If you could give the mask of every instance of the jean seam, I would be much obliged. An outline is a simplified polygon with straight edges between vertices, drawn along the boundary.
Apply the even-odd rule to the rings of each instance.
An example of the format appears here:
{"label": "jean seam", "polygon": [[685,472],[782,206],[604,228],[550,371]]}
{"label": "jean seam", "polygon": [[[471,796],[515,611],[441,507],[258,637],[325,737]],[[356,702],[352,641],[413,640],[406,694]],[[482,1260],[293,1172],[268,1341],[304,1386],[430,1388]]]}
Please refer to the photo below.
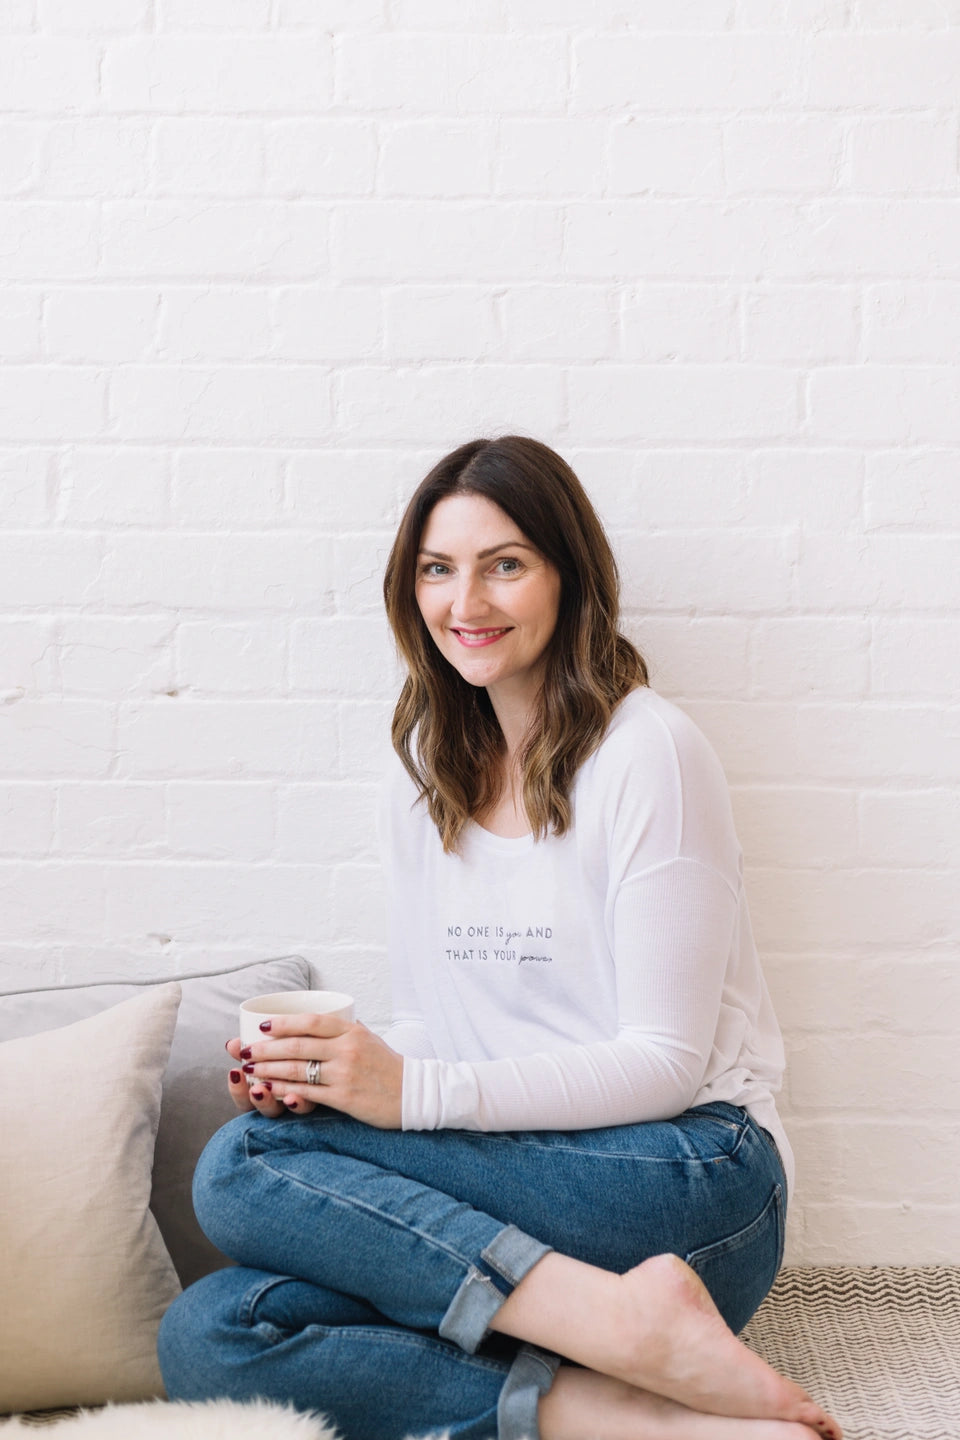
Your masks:
{"label": "jean seam", "polygon": [[775,1189],[776,1211],[776,1216],[778,1231],[778,1247],[777,1274],[782,1266],[784,1257],[786,1237],[785,1228],[786,1208],[783,1188],[778,1183]]}
{"label": "jean seam", "polygon": [[505,1265],[490,1258],[485,1251],[481,1251],[481,1259],[504,1280],[515,1288],[523,1277],[518,1276],[513,1272],[507,1269]]}
{"label": "jean seam", "polygon": [[271,1164],[264,1154],[250,1156],[248,1152],[248,1160],[260,1164],[273,1175],[281,1177],[284,1181],[325,1197],[329,1200],[346,1208],[361,1211],[380,1220],[396,1230],[411,1234],[464,1267],[469,1268],[472,1262],[431,1235],[406,1222],[400,1222],[381,1209],[367,1205],[354,1197],[345,1197],[338,1191],[334,1191],[314,1183],[309,1183]]}
{"label": "jean seam", "polygon": [[743,1145],[747,1137],[751,1132],[746,1122],[739,1128],[739,1132],[736,1143],[731,1151],[726,1153],[720,1158],[729,1159],[734,1159]]}
{"label": "jean seam", "polygon": [[[363,1339],[376,1338],[407,1349],[424,1349],[429,1352],[435,1349],[438,1343],[443,1343],[443,1337],[423,1336],[398,1328],[366,1326],[334,1326],[312,1325],[304,1327],[302,1331],[286,1331],[268,1321],[258,1322],[254,1328],[268,1330],[281,1341],[293,1334],[317,1334],[339,1339],[351,1331],[356,1331]],[[476,1369],[492,1373],[505,1378],[505,1367],[504,1362],[486,1358],[457,1348],[457,1364],[466,1364]]]}
{"label": "jean seam", "polygon": [[[434,1350],[438,1343],[443,1343],[444,1337],[419,1335],[401,1327],[396,1328],[368,1326],[327,1326],[306,1326],[303,1331],[297,1333],[317,1332],[339,1338],[353,1329],[365,1339],[373,1336],[410,1349]],[[505,1371],[505,1362],[486,1358],[456,1347],[454,1342],[446,1341],[457,1349],[457,1362],[466,1364],[504,1377]]]}
{"label": "jean seam", "polygon": [[[564,1154],[571,1153],[593,1159],[640,1163],[646,1165],[695,1166],[711,1165],[719,1161],[735,1157],[747,1133],[744,1127],[727,1127],[739,1129],[738,1139],[732,1150],[708,1157],[690,1156],[639,1156],[633,1151],[590,1150],[578,1145],[563,1146],[557,1145],[545,1145],[525,1140],[521,1142],[527,1150],[539,1149],[552,1154]],[[487,1132],[473,1138],[481,1138],[486,1142],[513,1144],[518,1142]]]}
{"label": "jean seam", "polygon": [[489,1332],[489,1323],[508,1297],[501,1293],[491,1279],[472,1265],[467,1275],[457,1290],[442,1318],[438,1330],[440,1337],[456,1345],[467,1354],[473,1354]]}
{"label": "jean seam", "polygon": [[498,1288],[490,1277],[486,1275],[475,1266],[471,1265],[463,1284],[479,1285],[484,1291],[489,1292],[490,1297],[498,1301],[501,1306],[508,1297],[502,1292]]}

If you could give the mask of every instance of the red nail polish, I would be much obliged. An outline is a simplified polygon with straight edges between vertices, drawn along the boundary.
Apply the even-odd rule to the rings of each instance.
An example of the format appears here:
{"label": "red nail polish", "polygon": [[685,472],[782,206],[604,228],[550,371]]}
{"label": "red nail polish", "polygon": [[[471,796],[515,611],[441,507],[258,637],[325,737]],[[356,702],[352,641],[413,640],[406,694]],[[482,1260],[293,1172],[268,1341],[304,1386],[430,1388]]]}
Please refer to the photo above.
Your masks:
{"label": "red nail polish", "polygon": [[235,1084],[239,1084],[242,1078],[241,1072],[238,1070],[230,1070],[229,1075],[230,1083]]}
{"label": "red nail polish", "polygon": [[229,1046],[230,1042],[228,1040],[225,1044],[224,1048],[229,1052]]}
{"label": "red nail polish", "polygon": [[293,1101],[288,1102],[288,1108],[295,1111],[298,1107],[298,1102],[295,1100],[291,1100]]}
{"label": "red nail polish", "polygon": [[259,1025],[260,1031],[269,1032],[272,1027],[272,1021],[269,1019],[264,1019]]}
{"label": "red nail polish", "polygon": [[273,1085],[271,1081],[267,1080],[263,1080],[261,1083],[266,1090],[272,1091]]}
{"label": "red nail polish", "polygon": [[241,1049],[240,1058],[244,1060],[250,1060],[252,1056],[252,1052],[251,1047],[245,1047]]}
{"label": "red nail polish", "polygon": [[251,1091],[251,1098],[257,1101],[263,1100],[264,1096],[262,1091]]}
{"label": "red nail polish", "polygon": [[246,1074],[253,1074],[255,1066],[251,1063],[245,1063],[242,1067],[243,1072]]}

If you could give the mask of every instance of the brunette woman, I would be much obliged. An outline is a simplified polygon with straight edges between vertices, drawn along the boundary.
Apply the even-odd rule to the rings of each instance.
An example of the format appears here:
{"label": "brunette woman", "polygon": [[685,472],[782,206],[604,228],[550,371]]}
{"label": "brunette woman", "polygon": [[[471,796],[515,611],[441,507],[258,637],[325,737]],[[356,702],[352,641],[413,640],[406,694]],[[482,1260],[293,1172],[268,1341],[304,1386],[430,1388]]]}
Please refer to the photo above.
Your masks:
{"label": "brunette woman", "polygon": [[726,784],[714,752],[687,716],[649,689],[643,659],[618,629],[617,569],[597,516],[570,467],[542,443],[513,436],[464,444],[432,469],[407,507],[386,571],[386,608],[407,673],[393,722],[396,763],[385,789],[382,834],[389,904],[395,1022],[382,1039],[361,1025],[320,1017],[279,1019],[248,1052],[232,1041],[231,1090],[243,1114],[213,1138],[198,1169],[194,1199],[207,1234],[239,1264],[194,1285],[167,1314],[160,1352],[169,1393],[181,1397],[267,1395],[326,1412],[349,1440],[383,1440],[444,1431],[457,1440],[808,1440],[840,1429],[798,1386],[778,1375],[734,1338],[772,1285],[780,1262],[792,1156],[773,1101],[783,1066],[781,1041],[753,944]]}

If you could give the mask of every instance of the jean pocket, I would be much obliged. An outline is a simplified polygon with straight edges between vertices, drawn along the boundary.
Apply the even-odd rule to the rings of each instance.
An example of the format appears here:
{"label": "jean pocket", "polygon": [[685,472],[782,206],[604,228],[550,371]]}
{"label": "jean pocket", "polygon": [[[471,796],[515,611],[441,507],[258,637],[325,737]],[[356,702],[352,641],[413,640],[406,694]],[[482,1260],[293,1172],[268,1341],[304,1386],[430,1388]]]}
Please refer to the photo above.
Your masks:
{"label": "jean pocket", "polygon": [[782,1262],[785,1241],[784,1204],[782,1187],[777,1184],[760,1214],[747,1225],[718,1241],[691,1252],[683,1257],[703,1282],[730,1328],[737,1333],[745,1326],[771,1288]]}

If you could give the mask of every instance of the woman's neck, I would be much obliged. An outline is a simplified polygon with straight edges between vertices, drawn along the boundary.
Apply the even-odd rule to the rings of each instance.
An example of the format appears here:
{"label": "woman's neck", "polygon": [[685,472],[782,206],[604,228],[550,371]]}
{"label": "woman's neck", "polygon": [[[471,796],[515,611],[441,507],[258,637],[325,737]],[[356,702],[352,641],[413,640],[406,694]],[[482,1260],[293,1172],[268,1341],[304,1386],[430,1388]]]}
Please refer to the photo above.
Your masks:
{"label": "woman's neck", "polygon": [[541,688],[541,677],[524,676],[524,683],[517,685],[507,684],[487,687],[487,693],[504,737],[505,751],[502,758],[501,785],[498,800],[482,814],[474,817],[482,827],[501,837],[514,838],[530,833],[530,825],[523,803],[523,776],[519,761],[535,717]]}
{"label": "woman's neck", "polygon": [[536,713],[540,690],[539,679],[536,684],[515,688],[507,686],[487,686],[487,692],[505,740],[507,767],[512,769],[530,731]]}
{"label": "woman's neck", "polygon": [[523,780],[517,764],[504,756],[501,789],[497,800],[481,814],[474,818],[481,827],[501,837],[515,838],[527,835],[531,828],[523,802]]}

